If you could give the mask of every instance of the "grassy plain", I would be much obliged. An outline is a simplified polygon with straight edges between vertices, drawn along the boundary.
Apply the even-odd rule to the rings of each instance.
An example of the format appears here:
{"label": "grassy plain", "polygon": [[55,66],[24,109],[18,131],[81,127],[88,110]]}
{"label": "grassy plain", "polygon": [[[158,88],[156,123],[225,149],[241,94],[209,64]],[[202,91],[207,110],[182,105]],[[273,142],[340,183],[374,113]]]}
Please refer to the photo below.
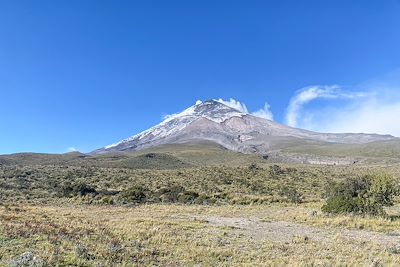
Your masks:
{"label": "grassy plain", "polygon": [[[387,209],[388,217],[373,217],[354,215],[331,215],[322,213],[321,208],[325,200],[325,190],[333,183],[368,173],[390,173],[398,182],[400,178],[400,164],[353,165],[339,166],[272,163],[258,157],[241,155],[221,150],[199,150],[195,147],[167,153],[168,148],[161,148],[155,151],[138,153],[134,155],[108,155],[85,159],[83,155],[73,154],[54,157],[50,155],[14,155],[1,158],[0,179],[0,266],[400,266],[400,201],[395,197],[395,205]],[[212,164],[212,156],[216,154],[218,159]]]}
{"label": "grassy plain", "polygon": [[310,215],[318,206],[317,204],[287,205],[282,204],[245,206],[239,205],[206,206],[200,205],[162,204],[141,205],[130,207],[64,204],[55,206],[21,205],[4,207],[0,210],[1,224],[0,254],[3,263],[18,262],[19,256],[28,251],[34,254],[38,261],[48,266],[384,266],[396,266],[400,265],[399,231],[400,227],[399,223],[377,218],[366,218],[360,219],[349,216],[342,216],[331,218],[321,214]]}

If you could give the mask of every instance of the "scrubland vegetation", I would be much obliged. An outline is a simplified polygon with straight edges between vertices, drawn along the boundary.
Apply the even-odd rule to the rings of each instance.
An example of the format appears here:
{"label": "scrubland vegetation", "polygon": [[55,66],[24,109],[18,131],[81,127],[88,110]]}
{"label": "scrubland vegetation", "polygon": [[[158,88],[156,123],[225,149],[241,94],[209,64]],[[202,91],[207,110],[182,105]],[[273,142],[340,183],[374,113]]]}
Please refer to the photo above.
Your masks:
{"label": "scrubland vegetation", "polygon": [[221,166],[193,167],[159,170],[153,169],[109,168],[88,166],[36,165],[12,165],[0,167],[0,263],[5,266],[288,266],[400,266],[400,213],[398,185],[400,166],[324,166],[273,164],[247,164],[243,166]]}

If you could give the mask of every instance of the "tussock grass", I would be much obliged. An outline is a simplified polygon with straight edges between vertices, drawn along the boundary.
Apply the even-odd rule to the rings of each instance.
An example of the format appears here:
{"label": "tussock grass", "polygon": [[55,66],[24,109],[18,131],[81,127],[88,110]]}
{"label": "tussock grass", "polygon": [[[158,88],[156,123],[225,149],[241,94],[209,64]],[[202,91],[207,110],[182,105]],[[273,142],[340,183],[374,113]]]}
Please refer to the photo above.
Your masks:
{"label": "tussock grass", "polygon": [[[170,169],[136,169],[83,166],[49,165],[1,166],[0,172],[0,265],[21,264],[25,261],[44,266],[381,266],[399,266],[400,222],[396,217],[400,215],[399,200],[394,198],[395,205],[387,210],[388,218],[344,215],[330,216],[320,212],[325,198],[325,188],[333,182],[339,182],[360,174],[384,171],[391,174],[398,181],[400,168],[396,166],[321,166],[253,163],[239,166],[211,166]],[[300,231],[284,240],[266,235],[271,225],[286,227],[293,225]],[[233,224],[224,224],[227,218],[232,218]],[[215,218],[219,223],[211,223],[209,218]]]}
{"label": "tussock grass", "polygon": [[[282,215],[279,211],[286,208],[280,205],[271,207],[253,206],[213,206],[152,204],[133,207],[68,205],[62,206],[40,206],[21,205],[0,209],[1,222],[0,233],[0,260],[4,265],[28,251],[49,266],[64,265],[83,266],[239,266],[308,266],[312,265],[345,266],[367,266],[375,262],[395,266],[400,264],[399,255],[388,249],[373,242],[366,243],[337,236],[329,239],[317,240],[302,235],[296,236],[289,242],[258,239],[237,228],[211,225],[207,223],[206,216],[253,216],[268,213],[270,220],[280,220]],[[298,215],[296,206],[287,206],[286,219]],[[311,210],[309,206],[299,207],[305,212]],[[205,219],[194,219],[194,215]]]}

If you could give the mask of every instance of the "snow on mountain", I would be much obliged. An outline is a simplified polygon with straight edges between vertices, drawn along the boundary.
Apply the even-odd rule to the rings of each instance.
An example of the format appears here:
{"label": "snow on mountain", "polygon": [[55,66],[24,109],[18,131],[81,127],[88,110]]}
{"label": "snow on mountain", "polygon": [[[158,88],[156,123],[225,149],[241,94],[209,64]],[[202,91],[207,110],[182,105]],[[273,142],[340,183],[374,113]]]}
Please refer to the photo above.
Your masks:
{"label": "snow on mountain", "polygon": [[209,100],[203,102],[197,101],[195,105],[190,107],[179,113],[167,116],[161,123],[147,130],[111,145],[106,146],[93,152],[94,154],[123,151],[134,151],[165,144],[201,141],[210,141],[223,146],[228,149],[245,153],[266,153],[271,150],[290,144],[331,142],[340,143],[363,143],[394,139],[394,137],[386,135],[364,134],[338,134],[318,133],[290,127],[265,119],[254,116],[226,105],[217,100]]}
{"label": "snow on mountain", "polygon": [[236,110],[221,103],[217,101],[211,100],[203,102],[198,100],[195,105],[190,107],[183,111],[175,114],[169,115],[159,124],[136,135],[130,137],[119,142],[109,145],[105,146],[105,149],[109,149],[117,146],[123,143],[126,143],[136,139],[140,140],[141,139],[149,135],[158,136],[156,137],[162,138],[170,135],[183,129],[188,125],[194,121],[200,118],[205,118],[216,123],[220,123],[232,117],[240,117],[247,114],[240,111]]}

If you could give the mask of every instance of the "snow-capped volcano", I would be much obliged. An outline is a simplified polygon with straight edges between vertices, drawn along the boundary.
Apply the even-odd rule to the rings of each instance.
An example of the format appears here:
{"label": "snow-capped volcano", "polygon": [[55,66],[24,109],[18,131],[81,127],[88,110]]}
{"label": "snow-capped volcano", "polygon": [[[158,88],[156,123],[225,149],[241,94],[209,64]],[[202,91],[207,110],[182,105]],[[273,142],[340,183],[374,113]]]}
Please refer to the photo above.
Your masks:
{"label": "snow-capped volcano", "polygon": [[149,137],[165,138],[174,134],[182,130],[187,126],[198,119],[203,118],[216,123],[221,123],[233,117],[241,117],[247,114],[232,108],[216,100],[210,100],[203,102],[198,100],[196,104],[177,114],[169,115],[159,124],[138,134],[113,144],[105,146],[104,149],[108,150],[133,141],[145,139]]}
{"label": "snow-capped volcano", "polygon": [[183,143],[189,142],[210,141],[223,146],[228,149],[246,153],[265,153],[280,146],[289,142],[325,142],[348,143],[365,143],[373,141],[388,140],[393,139],[393,136],[369,134],[324,134],[293,128],[268,120],[251,115],[228,106],[216,100],[209,100],[204,102],[198,101],[194,105],[179,113],[167,116],[161,123],[147,130],[116,143],[104,147],[93,152],[94,154],[102,153],[124,151],[135,151],[164,144]]}

